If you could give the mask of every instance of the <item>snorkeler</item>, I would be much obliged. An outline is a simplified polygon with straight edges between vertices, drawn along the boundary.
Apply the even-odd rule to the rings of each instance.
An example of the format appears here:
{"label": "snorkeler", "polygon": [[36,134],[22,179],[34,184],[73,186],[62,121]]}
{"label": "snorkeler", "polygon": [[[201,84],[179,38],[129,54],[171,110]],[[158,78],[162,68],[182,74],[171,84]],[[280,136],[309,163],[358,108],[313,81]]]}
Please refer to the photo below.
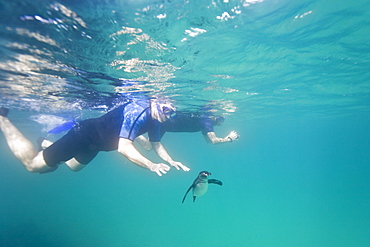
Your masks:
{"label": "snorkeler", "polygon": [[[214,126],[221,126],[225,119],[223,116],[213,116],[203,115],[186,112],[181,112],[177,111],[175,116],[167,121],[162,123],[160,132],[161,138],[167,132],[202,132],[205,139],[208,143],[216,144],[232,142],[238,139],[239,135],[235,131],[231,131],[226,137],[222,138],[217,137],[214,131]],[[141,135],[134,139],[144,148],[148,150],[152,150],[152,145],[148,139]]]}
{"label": "snorkeler", "polygon": [[165,103],[160,103],[155,100],[149,100],[145,99],[140,101],[130,101],[118,107],[98,118],[89,119],[79,122],[65,135],[54,143],[45,140],[40,144],[44,149],[38,152],[29,140],[25,138],[21,132],[7,119],[8,109],[0,106],[0,128],[4,134],[8,144],[11,150],[14,154],[22,163],[28,171],[32,172],[45,173],[56,170],[60,163],[65,162],[68,167],[74,171],[78,171],[85,167],[100,151],[109,151],[116,150],[137,165],[148,169],[160,176],[170,170],[169,166],[163,163],[154,163],[145,157],[133,146],[133,141],[137,136],[147,133],[155,151],[162,159],[178,170],[190,171],[191,170],[180,162],[173,161],[161,143],[160,124],[168,120],[176,109],[171,104]]}

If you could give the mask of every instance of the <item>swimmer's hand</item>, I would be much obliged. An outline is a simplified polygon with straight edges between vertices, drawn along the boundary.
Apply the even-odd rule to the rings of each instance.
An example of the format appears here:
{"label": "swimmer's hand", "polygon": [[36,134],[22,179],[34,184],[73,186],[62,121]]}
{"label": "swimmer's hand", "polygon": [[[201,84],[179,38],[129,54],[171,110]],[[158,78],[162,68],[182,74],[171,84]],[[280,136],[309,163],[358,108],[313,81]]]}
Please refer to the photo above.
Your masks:
{"label": "swimmer's hand", "polygon": [[161,163],[157,164],[150,165],[152,166],[148,168],[150,169],[150,170],[157,173],[158,176],[162,176],[162,174],[166,174],[170,169],[170,167],[168,165]]}
{"label": "swimmer's hand", "polygon": [[227,137],[229,140],[231,142],[235,140],[239,139],[239,135],[234,131],[231,131],[229,135]]}
{"label": "swimmer's hand", "polygon": [[180,168],[185,171],[189,171],[191,169],[185,166],[180,162],[174,161],[171,162],[169,162],[171,166],[175,167],[177,170],[180,170]]}

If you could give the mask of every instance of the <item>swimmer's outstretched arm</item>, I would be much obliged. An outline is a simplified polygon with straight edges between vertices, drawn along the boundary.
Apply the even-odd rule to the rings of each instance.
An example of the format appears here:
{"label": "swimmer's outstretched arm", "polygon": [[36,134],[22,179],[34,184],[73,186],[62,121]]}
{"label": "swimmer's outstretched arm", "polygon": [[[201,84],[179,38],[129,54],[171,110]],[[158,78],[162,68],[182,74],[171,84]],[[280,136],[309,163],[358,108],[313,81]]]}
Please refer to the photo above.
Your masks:
{"label": "swimmer's outstretched arm", "polygon": [[223,138],[218,138],[214,132],[209,132],[204,136],[207,142],[209,142],[213,144],[218,144],[227,142],[231,142],[239,138],[239,136],[235,131],[231,131],[230,134]]}
{"label": "swimmer's outstretched arm", "polygon": [[178,170],[180,170],[180,168],[185,171],[189,171],[190,169],[182,164],[181,162],[174,161],[167,152],[164,147],[160,142],[151,142],[151,144],[153,147],[153,148],[160,158],[167,162],[172,166],[173,166]]}
{"label": "swimmer's outstretched arm", "polygon": [[156,164],[152,162],[146,158],[136,149],[131,140],[124,138],[119,138],[118,148],[118,152],[122,154],[128,159],[132,162],[144,168],[146,168],[152,171],[157,173],[160,177],[162,174],[166,174],[170,169],[171,168],[167,165],[162,163]]}
{"label": "swimmer's outstretched arm", "polygon": [[153,148],[149,140],[142,135],[139,136],[134,139],[145,149],[149,151],[153,149]]}

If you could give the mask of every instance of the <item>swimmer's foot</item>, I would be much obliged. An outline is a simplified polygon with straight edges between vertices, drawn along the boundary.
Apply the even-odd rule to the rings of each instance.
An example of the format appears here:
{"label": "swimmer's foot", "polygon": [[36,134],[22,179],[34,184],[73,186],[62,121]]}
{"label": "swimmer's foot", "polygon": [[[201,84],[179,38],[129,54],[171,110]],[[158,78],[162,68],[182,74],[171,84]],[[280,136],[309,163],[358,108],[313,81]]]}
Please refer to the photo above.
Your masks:
{"label": "swimmer's foot", "polygon": [[8,113],[9,113],[9,109],[8,109],[4,107],[0,107],[0,116],[7,117]]}

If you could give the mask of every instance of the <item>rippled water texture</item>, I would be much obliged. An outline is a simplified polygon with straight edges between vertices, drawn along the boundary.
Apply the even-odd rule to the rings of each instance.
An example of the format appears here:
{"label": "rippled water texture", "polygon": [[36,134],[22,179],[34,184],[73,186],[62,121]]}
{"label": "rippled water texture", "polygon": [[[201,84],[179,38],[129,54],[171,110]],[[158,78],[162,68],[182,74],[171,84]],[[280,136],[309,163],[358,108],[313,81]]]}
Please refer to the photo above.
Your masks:
{"label": "rippled water texture", "polygon": [[[237,112],[256,118],[256,111],[261,112],[260,116],[275,115],[276,111],[307,115],[347,114],[354,111],[368,111],[369,96],[369,28],[367,16],[370,7],[366,0],[353,3],[345,1],[298,1],[246,0],[242,1],[65,1],[58,2],[42,1],[8,1],[1,3],[1,104],[25,110],[30,109],[43,112],[72,111],[82,108],[108,104],[107,98],[116,97],[118,93],[137,92],[168,96],[184,108],[196,109],[207,104],[223,112]],[[127,83],[129,79],[136,83]]]}

